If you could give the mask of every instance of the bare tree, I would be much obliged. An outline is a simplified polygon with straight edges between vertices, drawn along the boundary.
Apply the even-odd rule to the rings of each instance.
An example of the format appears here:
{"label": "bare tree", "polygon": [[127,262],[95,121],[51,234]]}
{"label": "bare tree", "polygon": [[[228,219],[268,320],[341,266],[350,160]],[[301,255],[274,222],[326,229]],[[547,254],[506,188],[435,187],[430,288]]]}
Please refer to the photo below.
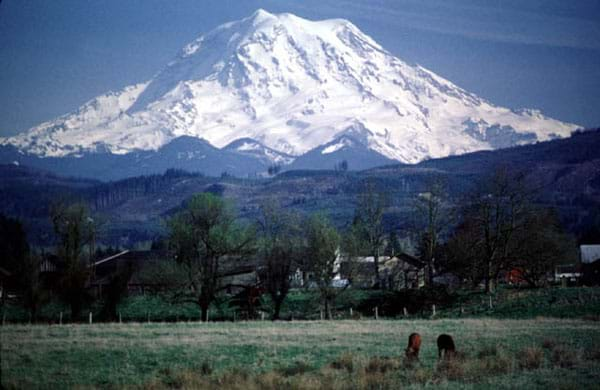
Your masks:
{"label": "bare tree", "polygon": [[331,224],[327,218],[321,215],[313,215],[309,220],[307,228],[307,240],[306,255],[309,260],[310,267],[309,268],[318,287],[322,304],[325,310],[328,319],[332,319],[331,307],[339,289],[332,285],[337,271],[336,267],[339,253],[340,241],[340,236],[335,228]]}
{"label": "bare tree", "polygon": [[24,306],[29,310],[30,318],[32,322],[36,322],[38,316],[39,310],[43,304],[47,302],[49,298],[49,294],[40,277],[41,265],[42,258],[38,253],[29,252],[24,259],[19,276],[19,284],[23,297]]}
{"label": "bare tree", "polygon": [[358,197],[358,202],[353,223],[353,227],[356,237],[362,241],[367,252],[374,257],[374,264],[375,288],[379,288],[381,284],[381,280],[379,272],[379,256],[385,245],[385,233],[383,225],[383,214],[388,202],[387,197],[382,193],[377,191],[373,183],[370,182],[366,184],[365,189]]}
{"label": "bare tree", "polygon": [[111,275],[107,286],[103,288],[104,296],[104,304],[100,316],[106,320],[117,320],[117,307],[118,305],[128,293],[128,284],[135,270],[132,262],[128,262],[117,268],[117,271]]}
{"label": "bare tree", "polygon": [[425,192],[418,194],[415,202],[415,206],[422,228],[419,241],[419,251],[422,259],[425,263],[427,268],[426,271],[425,284],[430,287],[433,283],[435,265],[435,252],[440,240],[440,234],[447,225],[448,216],[444,209],[444,203],[447,197],[444,183],[441,178],[437,177],[428,181]]}
{"label": "bare tree", "polygon": [[471,220],[467,220],[460,223],[455,230],[452,236],[445,246],[446,247],[444,268],[460,277],[460,279],[468,282],[472,288],[476,287],[484,277],[485,272],[479,256],[480,244],[478,237],[478,229]]}
{"label": "bare tree", "polygon": [[169,220],[168,224],[170,232],[169,241],[176,260],[185,275],[185,283],[183,291],[191,291],[194,297],[193,301],[200,306],[202,321],[207,321],[209,307],[215,298],[219,287],[218,281],[221,264],[225,258],[230,258],[248,256],[253,252],[254,235],[251,229],[245,228],[236,223],[231,207],[224,200],[210,193],[201,193],[192,197],[184,210]]}
{"label": "bare tree", "polygon": [[468,247],[462,250],[468,254],[466,260],[478,263],[475,269],[481,270],[485,284],[485,291],[489,293],[494,290],[494,284],[501,272],[508,270],[516,264],[518,254],[515,250],[516,241],[520,234],[526,234],[527,223],[529,216],[536,212],[532,204],[533,190],[527,186],[523,175],[502,168],[495,171],[493,175],[484,179],[469,195],[463,208],[463,221],[459,227],[457,236],[463,240]]}
{"label": "bare tree", "polygon": [[303,247],[303,237],[300,217],[296,214],[284,211],[273,202],[264,204],[261,208],[261,215],[258,222],[260,230],[259,253],[264,266],[264,284],[273,302],[274,307],[272,317],[273,321],[279,319],[281,307],[290,289],[292,267],[299,263]]}
{"label": "bare tree", "polygon": [[518,232],[512,245],[515,261],[515,267],[521,271],[521,277],[532,287],[544,286],[548,281],[548,277],[553,275],[553,271],[558,263],[575,263],[577,259],[576,246],[573,238],[563,232],[556,214],[552,210],[537,209],[528,216],[523,228]]}

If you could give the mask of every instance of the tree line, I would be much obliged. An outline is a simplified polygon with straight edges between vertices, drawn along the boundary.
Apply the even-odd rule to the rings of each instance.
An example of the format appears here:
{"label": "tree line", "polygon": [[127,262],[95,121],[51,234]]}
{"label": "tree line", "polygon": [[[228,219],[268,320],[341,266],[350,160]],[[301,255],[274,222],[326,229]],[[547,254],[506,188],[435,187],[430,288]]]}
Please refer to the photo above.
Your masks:
{"label": "tree line", "polygon": [[[451,274],[466,286],[475,287],[482,283],[486,292],[491,292],[503,273],[518,270],[520,277],[533,286],[543,285],[558,262],[574,260],[574,242],[562,229],[554,212],[535,203],[536,192],[519,173],[500,168],[479,183],[461,199],[449,199],[442,178],[432,177],[425,190],[414,195],[415,227],[411,233],[416,248],[403,247],[396,231],[386,231],[382,220],[390,202],[389,196],[369,181],[358,196],[353,219],[341,230],[323,213],[304,215],[285,208],[275,200],[264,201],[256,221],[240,221],[231,202],[211,193],[196,194],[185,203],[179,212],[166,220],[165,258],[144,274],[169,293],[173,299],[194,302],[200,308],[202,320],[207,321],[209,307],[222,292],[221,276],[226,265],[252,262],[261,276],[261,289],[271,297],[273,319],[278,319],[283,304],[292,286],[292,276],[297,269],[303,271],[304,282],[318,291],[323,311],[328,318],[337,295],[347,287],[333,284],[341,261],[349,265],[349,277],[360,257],[373,256],[373,288],[384,288],[379,265],[381,257],[406,251],[415,253],[425,265],[425,286],[433,286],[440,275]],[[58,275],[51,281],[41,279],[41,270],[49,255],[29,248],[22,227],[18,221],[0,216],[2,268],[12,274],[23,304],[30,312],[34,321],[41,305],[47,302],[52,291],[71,308],[71,319],[77,319],[82,309],[91,299],[87,291],[95,255],[96,222],[85,205],[80,203],[70,204],[58,203],[53,206],[50,213],[57,244],[51,256]],[[105,294],[103,311],[107,319],[115,319],[117,306],[127,290],[127,283],[134,270],[127,268],[113,275]]]}

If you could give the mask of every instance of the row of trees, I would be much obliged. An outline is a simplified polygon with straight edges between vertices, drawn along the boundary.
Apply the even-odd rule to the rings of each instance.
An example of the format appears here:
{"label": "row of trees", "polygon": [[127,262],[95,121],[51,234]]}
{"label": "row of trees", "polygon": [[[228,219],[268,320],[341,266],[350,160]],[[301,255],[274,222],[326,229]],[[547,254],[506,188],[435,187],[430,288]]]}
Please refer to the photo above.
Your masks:
{"label": "row of trees", "polygon": [[[210,193],[201,193],[192,197],[181,211],[168,220],[167,257],[152,270],[151,276],[156,284],[166,287],[175,299],[192,301],[200,307],[202,320],[207,320],[209,306],[219,295],[222,288],[220,281],[224,265],[252,261],[261,272],[262,287],[269,295],[273,304],[273,319],[279,318],[282,305],[291,287],[291,274],[298,268],[311,275],[311,282],[318,289],[324,311],[330,318],[332,302],[340,291],[333,283],[340,257],[351,266],[358,256],[373,256],[374,288],[381,287],[379,260],[384,253],[393,254],[402,250],[395,231],[386,231],[383,219],[390,200],[387,195],[378,191],[373,183],[369,183],[358,197],[353,221],[341,232],[322,214],[303,216],[289,209],[284,210],[274,201],[263,204],[258,219],[251,223],[241,224],[228,201]],[[571,239],[561,231],[557,217],[550,211],[535,205],[535,191],[527,185],[524,176],[499,169],[495,174],[482,181],[457,202],[449,200],[441,179],[432,179],[425,190],[416,196],[414,207],[418,222],[417,252],[426,266],[425,284],[433,285],[435,276],[444,273],[452,273],[473,286],[483,283],[489,293],[502,273],[517,269],[531,285],[540,285],[558,261],[571,259],[574,245]],[[51,216],[57,240],[55,256],[59,277],[51,282],[52,288],[70,306],[72,318],[76,319],[86,301],[86,290],[90,276],[96,225],[85,206],[80,204],[68,205],[61,204],[52,208]],[[40,281],[41,263],[46,257],[29,249],[18,222],[3,218],[0,224],[6,232],[0,236],[5,242],[1,242],[7,269],[16,274],[21,295],[34,320],[39,306],[47,299],[48,281]],[[131,270],[114,276],[105,300],[107,318],[116,315],[116,306],[126,289]]]}
{"label": "row of trees", "polygon": [[[177,262],[184,267],[189,283],[183,287],[196,292],[203,320],[218,288],[217,277],[221,260],[228,257],[255,257],[264,271],[263,280],[273,303],[273,319],[279,318],[280,309],[290,288],[290,274],[297,267],[312,275],[312,280],[319,291],[325,313],[330,316],[331,303],[340,289],[333,287],[332,281],[337,271],[336,262],[339,258],[351,265],[358,256],[373,256],[375,289],[381,286],[379,261],[381,254],[400,250],[396,235],[385,230],[383,217],[390,200],[370,182],[358,198],[354,218],[348,229],[341,233],[322,214],[305,218],[288,210],[283,210],[274,203],[263,205],[257,225],[242,227],[238,226],[227,202],[210,194],[199,194],[192,199],[185,210],[171,220],[169,242],[177,254]],[[414,207],[420,223],[419,228],[418,253],[425,266],[425,284],[434,285],[434,276],[451,272],[474,287],[483,281],[486,292],[491,292],[502,273],[517,269],[520,277],[534,286],[543,284],[558,262],[574,260],[574,241],[561,230],[557,217],[552,211],[535,205],[535,190],[528,186],[523,175],[500,169],[477,185],[454,205],[448,199],[443,181],[433,178],[425,191],[416,196]]]}
{"label": "row of trees", "polygon": [[547,282],[548,276],[559,262],[576,263],[575,243],[572,237],[563,231],[557,215],[553,210],[536,204],[537,190],[529,184],[523,174],[505,169],[498,169],[491,175],[483,179],[459,200],[450,205],[441,179],[434,179],[429,183],[427,191],[419,195],[416,201],[416,207],[422,223],[418,249],[421,258],[427,265],[426,283],[431,285],[435,273],[451,272],[474,286],[483,283],[487,293],[491,292],[501,275],[516,270],[518,277],[535,287]]}
{"label": "row of trees", "polygon": [[[56,251],[53,255],[34,250],[28,245],[25,232],[20,222],[0,215],[0,250],[3,262],[1,267],[10,275],[8,288],[15,290],[21,295],[25,307],[29,310],[32,321],[36,320],[40,307],[51,298],[54,291],[70,308],[72,318],[77,318],[88,298],[86,289],[90,273],[89,261],[93,254],[93,243],[95,235],[95,224],[86,206],[80,203],[69,205],[58,203],[51,208],[51,218],[57,242]],[[55,278],[43,279],[40,272],[50,267],[59,271]],[[3,290],[3,305],[7,295]]]}
{"label": "row of trees", "polygon": [[278,319],[281,307],[291,286],[290,277],[296,266],[312,273],[314,281],[319,289],[324,307],[328,313],[333,298],[336,292],[331,283],[335,274],[334,269],[341,243],[340,235],[327,218],[322,215],[313,215],[306,219],[295,213],[283,210],[273,202],[263,205],[257,224],[242,225],[236,221],[232,206],[225,200],[210,193],[201,193],[192,197],[185,208],[168,222],[169,230],[168,242],[175,262],[167,273],[163,268],[158,273],[161,285],[170,286],[172,291],[178,296],[196,303],[200,307],[202,320],[207,321],[209,307],[216,297],[221,287],[219,279],[224,263],[258,260],[257,268],[261,270],[265,289],[271,297],[273,304],[273,319]]}
{"label": "row of trees", "polygon": [[474,285],[483,281],[486,292],[491,292],[501,274],[514,270],[533,287],[546,283],[548,275],[559,262],[576,263],[575,243],[572,237],[563,232],[557,214],[552,210],[535,204],[536,190],[529,185],[522,174],[501,169],[485,179],[467,195],[457,210],[459,214],[458,223],[449,240],[437,248],[445,267],[457,273]]}

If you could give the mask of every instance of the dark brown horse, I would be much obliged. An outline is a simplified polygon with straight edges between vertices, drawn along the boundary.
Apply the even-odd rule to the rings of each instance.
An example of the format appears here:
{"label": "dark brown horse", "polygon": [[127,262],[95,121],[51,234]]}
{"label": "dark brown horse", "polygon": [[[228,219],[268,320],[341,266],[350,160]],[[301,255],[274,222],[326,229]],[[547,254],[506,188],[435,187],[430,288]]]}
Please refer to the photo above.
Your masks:
{"label": "dark brown horse", "polygon": [[406,357],[410,360],[418,360],[418,358],[421,342],[421,338],[419,334],[417,333],[412,333],[409,337],[408,342],[408,346],[405,351]]}
{"label": "dark brown horse", "polygon": [[450,335],[445,334],[441,334],[437,339],[438,353],[438,358],[442,359],[442,351],[444,352],[443,355],[444,358],[448,358],[454,355],[456,351],[455,345],[453,339]]}

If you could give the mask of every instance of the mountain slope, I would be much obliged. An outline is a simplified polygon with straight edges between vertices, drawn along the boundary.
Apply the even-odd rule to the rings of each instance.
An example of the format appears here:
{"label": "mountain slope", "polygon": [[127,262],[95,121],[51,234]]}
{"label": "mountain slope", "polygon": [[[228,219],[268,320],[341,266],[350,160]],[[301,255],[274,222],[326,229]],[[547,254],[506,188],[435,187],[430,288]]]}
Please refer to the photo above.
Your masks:
{"label": "mountain slope", "polygon": [[294,162],[284,169],[288,170],[325,169],[361,170],[393,163],[393,161],[378,153],[371,150],[359,140],[348,134],[343,135],[326,144],[318,147],[310,151],[295,159]]}
{"label": "mountain slope", "polygon": [[121,154],[158,149],[178,137],[185,136],[203,139],[216,148],[223,148],[241,138],[252,140],[279,154],[298,156],[341,137],[349,131],[359,135],[368,149],[388,159],[408,163],[478,150],[498,148],[568,136],[577,126],[548,118],[533,110],[517,111],[495,106],[419,66],[412,66],[393,56],[350,22],[342,20],[309,21],[290,14],[274,15],[260,9],[250,17],[223,25],[187,45],[178,56],[150,81],[93,99],[75,112],[45,123],[17,136],[0,140],[0,144],[14,146],[21,152],[47,157],[80,156],[88,153],[107,152]]}
{"label": "mountain slope", "polygon": [[[387,194],[390,204],[384,216],[384,222],[388,227],[408,231],[412,228],[415,196],[425,190],[433,175],[443,178],[446,183],[450,199],[461,201],[464,193],[482,177],[491,174],[498,165],[521,170],[539,191],[536,198],[543,206],[557,208],[564,225],[569,231],[577,233],[594,226],[600,221],[600,130],[576,134],[571,138],[494,151],[478,152],[458,156],[426,161],[416,165],[399,164],[358,172],[339,173],[332,170],[310,171],[287,171],[269,179],[251,180],[228,177],[217,178],[174,172],[148,177],[140,177],[108,183],[60,178],[43,172],[12,165],[0,166],[0,213],[21,218],[27,222],[28,229],[45,229],[46,237],[52,237],[48,214],[48,206],[53,199],[85,199],[96,214],[106,221],[99,239],[130,246],[137,240],[152,239],[164,226],[163,219],[177,209],[196,192],[209,191],[231,199],[242,216],[251,222],[266,199],[276,200],[283,206],[303,213],[326,212],[339,227],[346,226],[352,220],[357,197],[368,182]],[[31,235],[33,240],[44,236],[42,231],[39,236]]]}
{"label": "mountain slope", "polygon": [[267,170],[271,163],[268,158],[260,158],[254,155],[234,150],[220,149],[216,148],[204,140],[193,137],[182,136],[173,139],[155,151],[151,150],[147,151],[141,150],[124,154],[114,154],[106,152],[86,153],[80,156],[69,155],[62,157],[40,157],[34,154],[23,154],[12,145],[0,146],[0,164],[16,164],[45,169],[64,176],[86,177],[104,180],[117,180],[141,175],[160,174],[171,168],[197,172],[212,176],[218,176],[224,173],[237,176],[254,177],[261,174]]}

